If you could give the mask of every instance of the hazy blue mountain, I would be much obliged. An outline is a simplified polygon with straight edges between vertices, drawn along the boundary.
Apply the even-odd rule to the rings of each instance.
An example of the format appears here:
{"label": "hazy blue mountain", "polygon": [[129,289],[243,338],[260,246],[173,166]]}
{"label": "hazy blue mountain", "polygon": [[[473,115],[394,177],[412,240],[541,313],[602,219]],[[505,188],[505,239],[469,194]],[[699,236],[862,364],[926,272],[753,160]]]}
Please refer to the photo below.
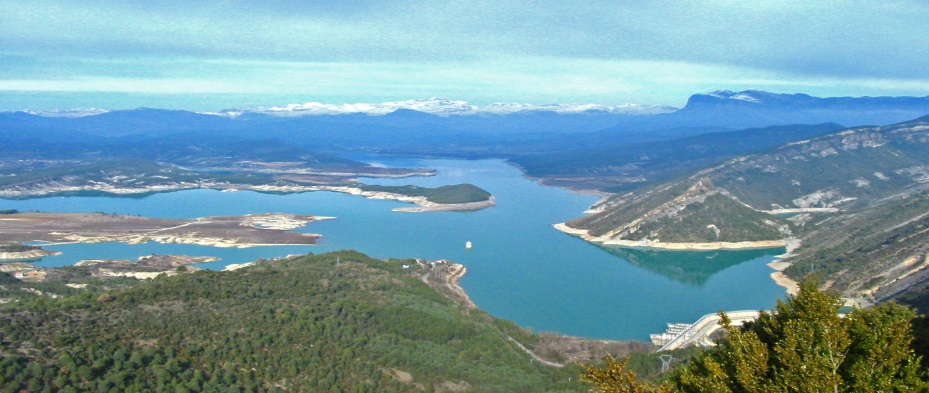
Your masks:
{"label": "hazy blue mountain", "polygon": [[[523,168],[529,175],[546,178],[558,177],[564,184],[582,188],[591,186],[614,191],[664,179],[717,162],[731,156],[759,151],[786,143],[840,130],[846,127],[833,123],[814,125],[787,125],[722,132],[714,132],[668,140],[634,143],[635,138],[598,139],[596,145],[584,145],[580,148],[517,156],[509,159]],[[561,146],[571,146],[566,142]]]}
{"label": "hazy blue mountain", "polygon": [[677,129],[676,137],[701,134],[701,127],[717,127],[737,129],[775,125],[837,123],[848,126],[893,124],[929,114],[929,97],[840,97],[822,98],[801,94],[782,94],[753,90],[740,92],[718,91],[706,94],[697,94],[690,97],[685,107],[675,112],[623,118],[610,130],[614,132],[651,134],[651,140],[660,140],[664,129]]}
{"label": "hazy blue mountain", "polygon": [[866,124],[888,124],[929,113],[929,97],[859,97],[819,98],[801,94],[777,94],[751,90],[736,93],[724,91],[693,95],[684,108],[670,113],[629,113],[595,109],[564,112],[560,106],[536,106],[532,109],[503,112],[475,112],[471,114],[440,115],[403,108],[381,115],[357,113],[292,116],[278,116],[263,112],[208,114],[185,111],[144,108],[114,111],[82,117],[49,117],[20,112],[0,112],[0,139],[9,141],[40,139],[71,142],[102,137],[149,137],[192,133],[212,136],[232,136],[247,139],[274,139],[312,149],[334,151],[357,150],[404,154],[422,154],[464,157],[514,157],[526,154],[543,154],[568,150],[593,149],[680,138],[715,132],[776,125],[836,123],[851,126]]}

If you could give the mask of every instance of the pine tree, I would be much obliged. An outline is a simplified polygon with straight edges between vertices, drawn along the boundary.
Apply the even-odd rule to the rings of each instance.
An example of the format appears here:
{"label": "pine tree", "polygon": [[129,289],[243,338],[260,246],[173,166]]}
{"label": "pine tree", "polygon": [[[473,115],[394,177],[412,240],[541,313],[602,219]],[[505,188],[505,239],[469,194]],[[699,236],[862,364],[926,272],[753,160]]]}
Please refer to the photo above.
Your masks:
{"label": "pine tree", "polygon": [[809,279],[801,283],[799,295],[779,302],[774,312],[762,313],[758,320],[741,327],[733,327],[724,313],[720,313],[728,336],[718,346],[686,365],[671,386],[654,387],[636,380],[633,372],[626,369],[625,364],[610,360],[603,369],[587,368],[583,376],[600,392],[643,393],[666,391],[738,393],[771,392],[915,392],[929,389],[925,370],[920,369],[920,361],[911,348],[911,322],[916,314],[910,309],[892,302],[865,309],[856,309],[844,317],[838,314],[841,303],[837,296],[819,291],[817,281]]}

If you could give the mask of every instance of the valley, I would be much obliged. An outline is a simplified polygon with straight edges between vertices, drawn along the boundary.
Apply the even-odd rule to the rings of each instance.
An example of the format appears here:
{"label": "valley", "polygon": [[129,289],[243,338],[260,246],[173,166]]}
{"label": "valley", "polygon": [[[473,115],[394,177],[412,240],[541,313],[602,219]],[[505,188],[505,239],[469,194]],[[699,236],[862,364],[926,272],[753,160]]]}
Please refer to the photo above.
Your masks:
{"label": "valley", "polygon": [[93,2],[45,0],[0,3],[0,392],[504,393],[929,392],[929,66],[929,48],[918,39],[929,35],[926,1],[862,2],[660,2],[478,1],[458,2],[311,1]]}
{"label": "valley", "polygon": [[[728,308],[769,307],[783,292],[768,276],[772,270],[764,264],[780,250],[736,251],[708,277],[703,273],[698,285],[690,277],[693,270],[681,272],[643,270],[602,249],[554,230],[550,225],[574,218],[597,200],[594,196],[578,194],[525,179],[518,169],[499,160],[429,160],[377,156],[363,160],[393,167],[429,167],[439,172],[434,176],[402,178],[361,178],[366,183],[392,187],[412,184],[434,190],[444,184],[474,183],[495,197],[495,207],[471,212],[440,212],[409,215],[393,211],[409,207],[408,203],[325,191],[304,193],[272,194],[249,191],[233,192],[199,189],[153,194],[140,198],[107,195],[75,196],[5,200],[0,208],[54,213],[102,211],[115,216],[138,216],[184,222],[195,221],[199,217],[236,217],[265,212],[334,217],[278,234],[285,236],[322,234],[311,247],[282,246],[238,248],[220,248],[177,243],[79,243],[44,247],[63,255],[41,259],[35,267],[52,268],[88,259],[134,260],[151,254],[212,256],[220,259],[196,266],[219,270],[226,266],[291,254],[357,249],[377,258],[412,256],[430,260],[447,259],[466,266],[469,272],[460,282],[470,298],[484,310],[539,330],[591,338],[644,340],[667,322],[692,319],[717,310],[722,303]],[[664,298],[659,311],[638,307],[642,302]],[[691,266],[710,262],[711,254],[689,256]],[[602,309],[626,315],[622,320],[603,313]],[[663,292],[682,293],[681,297],[662,297]],[[735,287],[726,283],[734,278],[745,284]],[[609,295],[620,289],[626,294],[622,298]],[[464,242],[471,241],[474,246],[469,252]],[[600,273],[591,278],[592,269]]]}
{"label": "valley", "polygon": [[[412,256],[392,267],[415,277],[460,307],[464,314],[487,312],[516,322],[494,322],[516,353],[552,366],[652,348],[638,342],[671,321],[689,321],[717,311],[769,309],[811,271],[824,276],[824,288],[839,291],[847,301],[864,306],[919,292],[929,279],[923,244],[928,119],[922,118],[886,126],[840,126],[854,117],[825,116],[822,123],[733,128],[733,123],[701,123],[686,127],[669,120],[694,110],[633,115],[599,114],[588,119],[560,113],[559,124],[628,121],[640,124],[624,133],[606,129],[556,136],[550,131],[507,133],[493,131],[490,124],[517,125],[531,114],[507,114],[469,124],[466,120],[405,112],[374,118],[357,116],[327,120],[327,127],[370,131],[365,133],[331,135],[330,145],[319,144],[321,118],[261,118],[252,124],[188,113],[187,120],[213,122],[209,133],[192,128],[173,134],[174,114],[150,110],[107,114],[126,122],[117,134],[102,135],[93,118],[58,119],[55,124],[8,125],[0,178],[0,241],[16,263],[3,265],[17,277],[16,287],[4,284],[4,303],[144,289],[160,281],[230,269],[235,274],[289,264],[308,249],[338,264],[368,258],[339,250],[356,249],[371,255],[374,265]],[[388,137],[382,123],[396,120],[408,135],[424,134],[398,145]],[[404,384],[420,384],[417,373],[392,365],[385,374]],[[282,139],[255,139],[245,131],[260,124]],[[768,115],[794,120],[799,114],[766,109]],[[436,135],[438,122],[462,128]],[[429,381],[458,386],[476,378]],[[62,131],[81,130],[66,143]],[[39,129],[41,137],[26,140],[25,134]],[[543,332],[537,335],[518,329],[524,325]],[[357,272],[341,285],[356,285]],[[648,129],[660,123],[678,128]],[[143,122],[136,116],[160,118]]]}

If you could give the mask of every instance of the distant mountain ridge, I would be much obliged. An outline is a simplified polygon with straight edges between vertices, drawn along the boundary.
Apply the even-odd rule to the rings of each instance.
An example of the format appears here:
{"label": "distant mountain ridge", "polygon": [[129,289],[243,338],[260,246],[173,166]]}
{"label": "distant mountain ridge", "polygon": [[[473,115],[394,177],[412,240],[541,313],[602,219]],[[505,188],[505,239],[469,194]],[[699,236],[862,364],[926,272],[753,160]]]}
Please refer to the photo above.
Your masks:
{"label": "distant mountain ridge", "polygon": [[[691,95],[683,109],[671,106],[629,103],[615,105],[592,103],[556,103],[540,104],[499,102],[481,106],[464,101],[437,97],[375,103],[346,103],[336,104],[313,101],[272,106],[242,107],[225,109],[217,112],[202,111],[198,113],[234,118],[246,114],[263,114],[280,117],[361,114],[380,116],[406,109],[441,116],[504,115],[525,112],[549,112],[563,114],[576,114],[588,112],[597,112],[624,115],[653,115],[714,109],[722,107],[764,108],[769,109],[838,110],[861,109],[872,110],[876,108],[911,111],[916,110],[925,111],[929,104],[929,97],[891,96],[869,97],[816,97],[801,93],[790,94],[776,93],[759,90],[746,90],[737,92],[726,90],[719,90]],[[98,115],[109,112],[121,112],[127,110],[110,110],[98,108],[74,108],[66,109],[16,111],[46,117],[81,117]],[[0,111],[0,113],[10,113],[14,111]]]}
{"label": "distant mountain ridge", "polygon": [[801,94],[783,94],[752,90],[737,92],[722,90],[704,94],[696,94],[690,97],[686,105],[678,111],[635,118],[627,118],[616,125],[615,129],[658,130],[680,127],[722,127],[735,129],[792,124],[817,124],[833,122],[849,126],[882,125],[902,122],[929,114],[929,96],[923,97],[836,97],[822,98]]}
{"label": "distant mountain ridge", "polygon": [[801,108],[821,107],[836,108],[853,108],[867,106],[880,106],[896,108],[909,107],[915,107],[920,108],[929,101],[929,97],[890,96],[874,97],[865,96],[861,97],[830,97],[822,98],[800,93],[792,94],[773,93],[759,90],[748,90],[737,92],[726,90],[718,90],[704,94],[696,94],[690,97],[683,110],[698,110],[705,105],[736,105],[778,107],[784,108],[788,107]]}
{"label": "distant mountain ridge", "polygon": [[618,114],[643,115],[672,112],[678,108],[659,105],[624,104],[619,105],[585,104],[541,104],[513,103],[495,103],[484,106],[475,105],[464,101],[433,97],[432,98],[379,103],[329,104],[317,102],[309,102],[302,104],[289,104],[281,106],[227,109],[213,114],[222,116],[235,117],[248,113],[260,113],[275,116],[309,116],[355,114],[384,115],[405,109],[441,116],[503,115],[523,112],[551,112],[565,114],[575,114],[587,112],[600,112]]}

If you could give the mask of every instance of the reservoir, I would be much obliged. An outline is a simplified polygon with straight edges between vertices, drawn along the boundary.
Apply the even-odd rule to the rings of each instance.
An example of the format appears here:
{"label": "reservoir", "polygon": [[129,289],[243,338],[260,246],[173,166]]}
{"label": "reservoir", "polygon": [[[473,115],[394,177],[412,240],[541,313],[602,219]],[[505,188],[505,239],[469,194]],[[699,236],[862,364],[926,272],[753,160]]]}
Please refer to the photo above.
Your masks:
{"label": "reservoir", "polygon": [[500,160],[442,160],[368,156],[351,158],[382,166],[437,169],[438,176],[397,179],[359,179],[369,184],[436,186],[470,182],[494,194],[497,206],[473,212],[398,213],[390,210],[410,204],[330,192],[316,192],[284,195],[206,190],[192,190],[133,197],[72,196],[0,201],[0,209],[35,210],[54,212],[98,212],[168,218],[188,218],[278,212],[337,217],[333,220],[313,222],[297,230],[324,235],[317,245],[235,249],[156,243],[133,245],[114,243],[57,245],[46,248],[64,253],[35,263],[47,267],[72,264],[81,259],[121,258],[132,259],[153,253],[221,257],[205,267],[219,269],[228,264],[300,253],[355,249],[379,258],[403,258],[448,259],[465,265],[469,271],[460,283],[478,306],[497,316],[538,331],[550,331],[592,338],[648,340],[648,334],[663,331],[667,322],[692,322],[703,315],[723,310],[770,309],[786,291],[773,283],[767,263],[784,249],[698,252],[649,251],[602,248],[556,230],[551,225],[578,217],[598,198],[542,185],[523,177],[520,171]]}

